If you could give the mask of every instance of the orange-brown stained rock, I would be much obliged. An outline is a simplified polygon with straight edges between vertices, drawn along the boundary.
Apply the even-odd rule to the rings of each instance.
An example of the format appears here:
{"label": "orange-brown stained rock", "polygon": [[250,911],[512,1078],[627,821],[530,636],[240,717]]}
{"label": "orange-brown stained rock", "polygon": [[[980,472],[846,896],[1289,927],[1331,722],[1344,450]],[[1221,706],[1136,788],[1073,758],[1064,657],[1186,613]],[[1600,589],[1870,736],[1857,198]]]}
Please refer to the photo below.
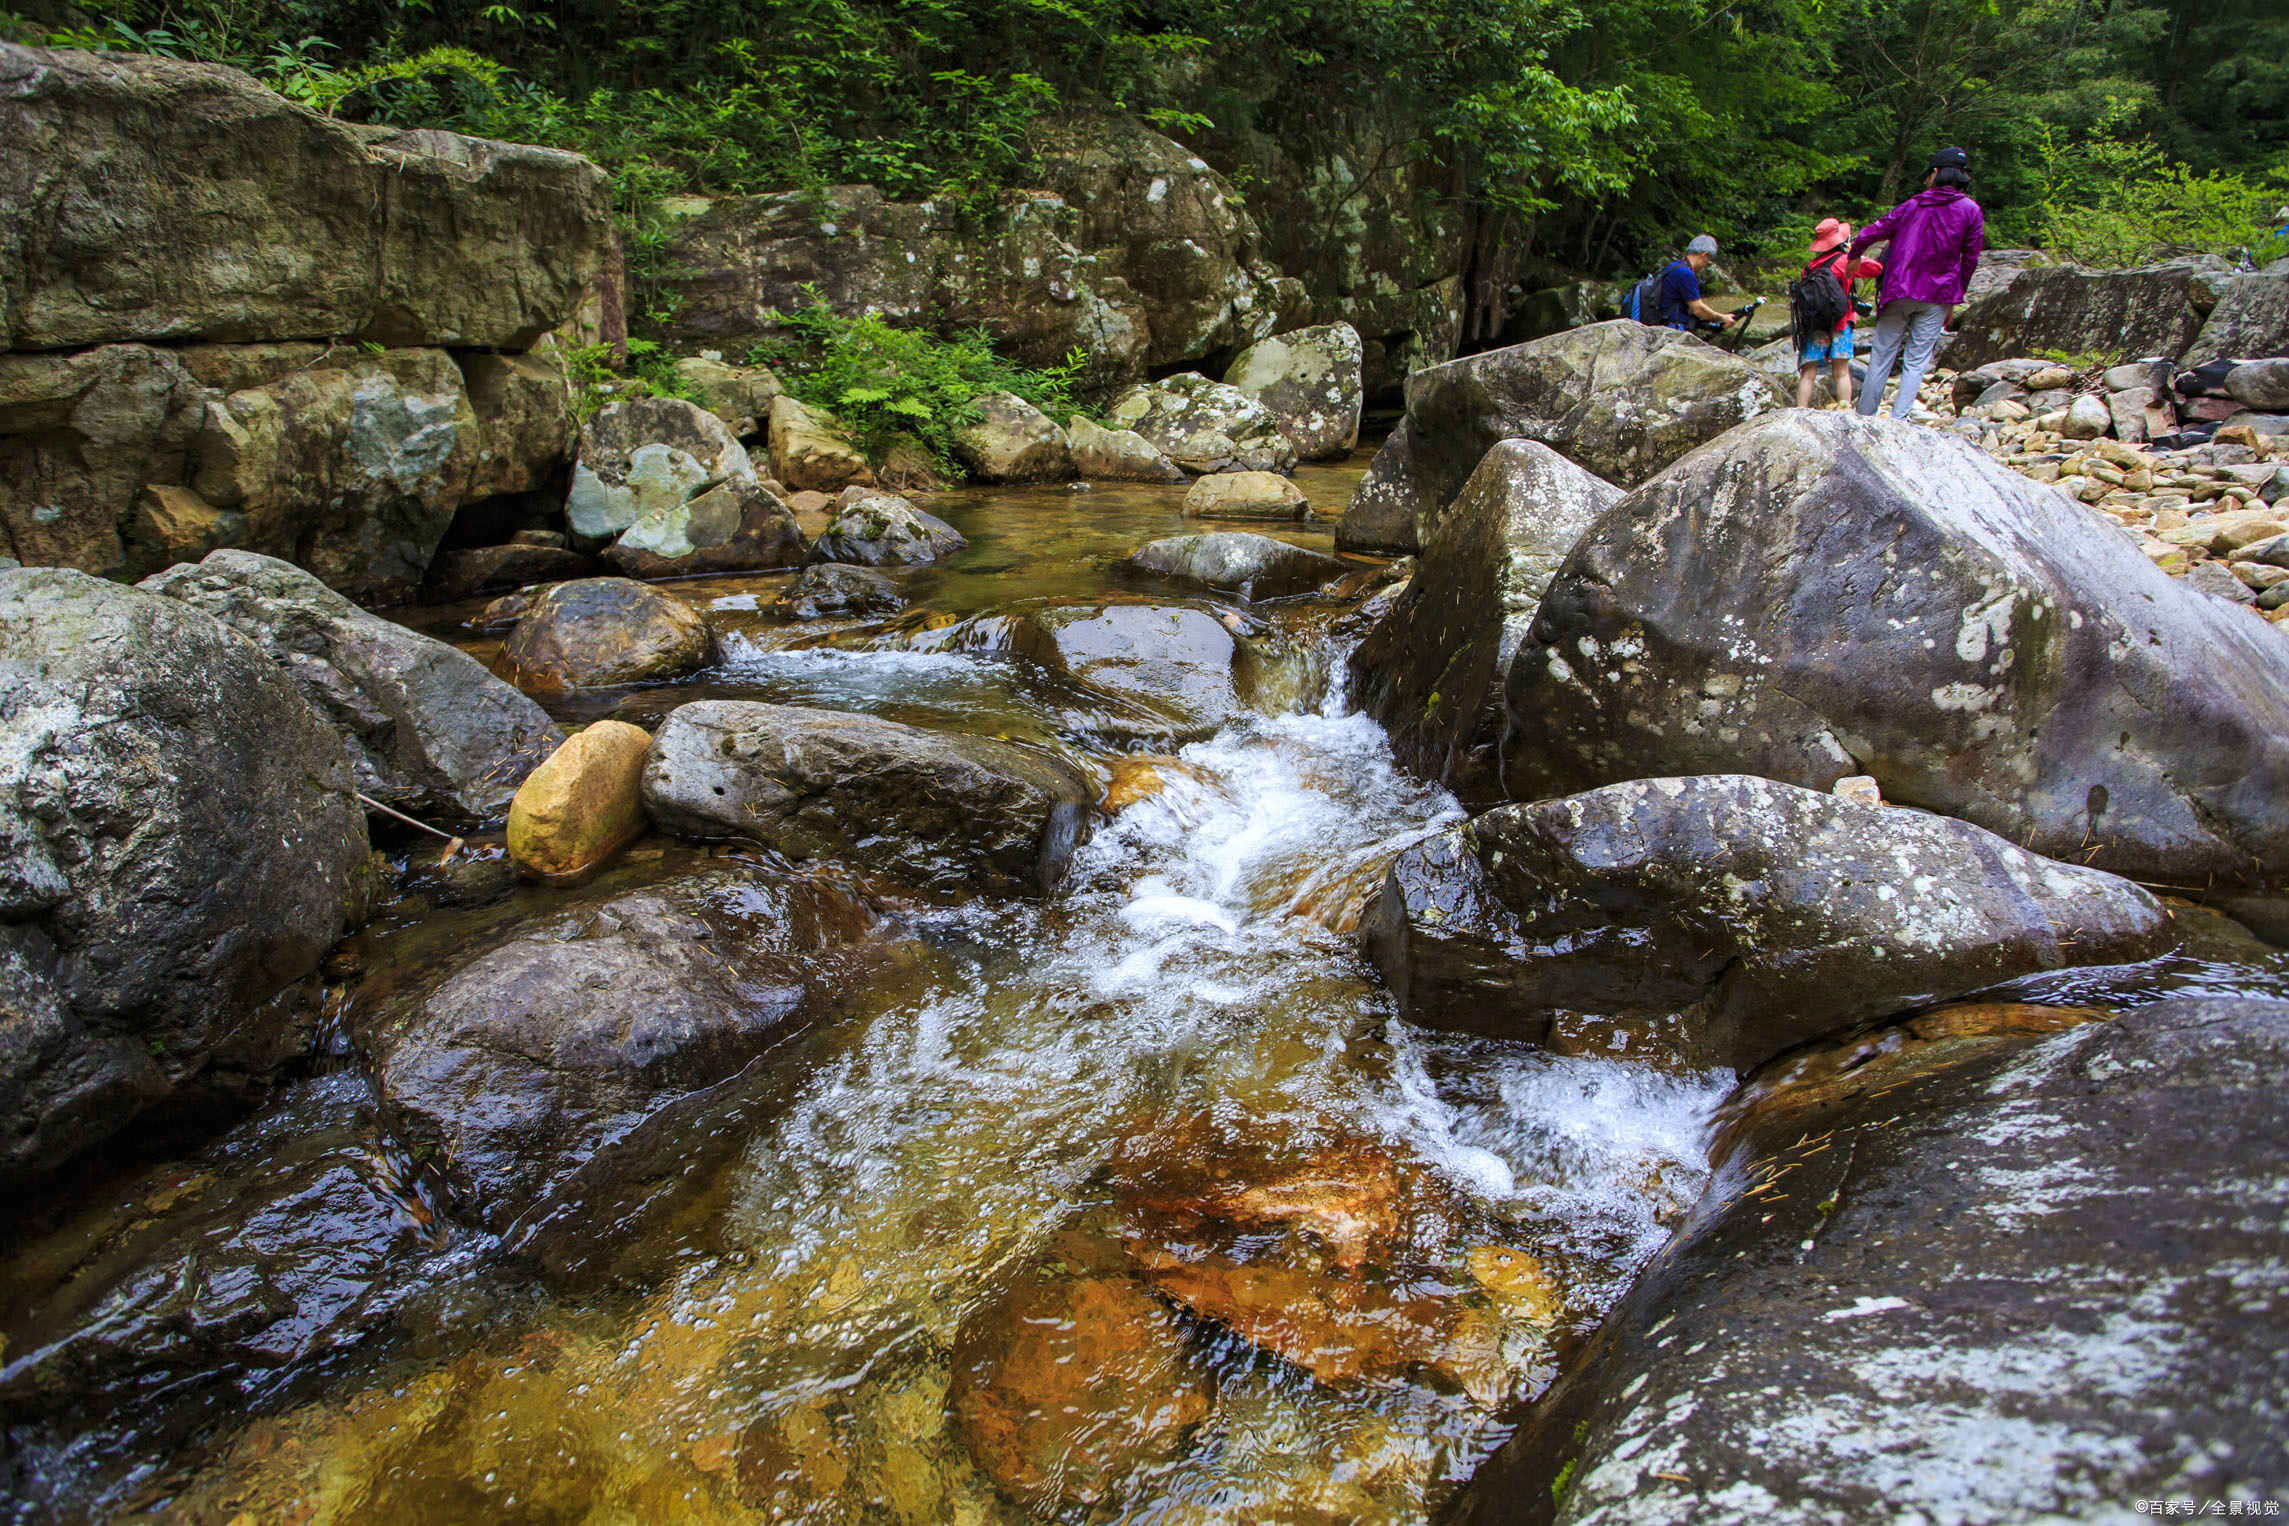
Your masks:
{"label": "orange-brown stained rock", "polygon": [[521,871],[544,880],[570,880],[594,870],[644,829],[646,821],[638,786],[652,737],[643,729],[620,721],[598,721],[567,739],[520,787],[511,805],[506,834],[510,857]]}
{"label": "orange-brown stained rock", "polygon": [[1273,1123],[1230,1120],[1202,1112],[1168,1127],[1141,1132],[1124,1144],[1114,1167],[1120,1205],[1129,1233],[1150,1242],[1181,1240],[1213,1245],[1237,1235],[1280,1234],[1323,1257],[1338,1272],[1386,1262],[1413,1245],[1434,1243],[1453,1213],[1453,1200],[1423,1163],[1402,1159],[1385,1142],[1357,1137],[1297,1146]]}
{"label": "orange-brown stained rock", "polygon": [[2107,1018],[2108,1012],[2100,1008],[2001,1002],[1968,1002],[1939,1007],[1909,1020],[1906,1026],[1916,1037],[1931,1042],[1951,1038],[2048,1033]]}
{"label": "orange-brown stained rock", "polygon": [[1467,1252],[1466,1261],[1470,1274],[1498,1304],[1535,1323],[1554,1323],[1563,1312],[1563,1298],[1535,1256],[1512,1247],[1478,1246]]}
{"label": "orange-brown stained rock", "polygon": [[1445,1354],[1463,1306],[1451,1298],[1417,1291],[1379,1277],[1340,1277],[1283,1264],[1240,1264],[1220,1255],[1186,1263],[1143,1245],[1131,1248],[1150,1283],[1202,1317],[1223,1325],[1251,1343],[1310,1372],[1319,1381],[1337,1386],[1392,1380]]}
{"label": "orange-brown stained rock", "polygon": [[1116,814],[1133,804],[1161,793],[1166,786],[1166,781],[1150,759],[1139,757],[1117,757],[1108,762],[1111,780],[1101,807],[1109,814]]}
{"label": "orange-brown stained rock", "polygon": [[955,1430],[975,1461],[1010,1497],[1030,1507],[1093,1504],[1133,1467],[1172,1455],[1209,1409],[1208,1384],[1189,1362],[1178,1321],[1138,1280],[1123,1276],[1028,1276],[1009,1295],[967,1317],[955,1342],[949,1403]]}

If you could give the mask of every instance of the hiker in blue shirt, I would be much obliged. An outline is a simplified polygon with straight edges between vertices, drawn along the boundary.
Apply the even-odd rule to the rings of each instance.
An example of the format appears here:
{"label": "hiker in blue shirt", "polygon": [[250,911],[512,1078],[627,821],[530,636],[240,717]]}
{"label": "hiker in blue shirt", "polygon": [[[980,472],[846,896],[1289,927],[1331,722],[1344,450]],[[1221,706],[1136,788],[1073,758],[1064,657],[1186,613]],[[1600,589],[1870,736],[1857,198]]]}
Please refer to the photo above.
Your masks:
{"label": "hiker in blue shirt", "polygon": [[1696,326],[1696,319],[1729,327],[1741,315],[1719,311],[1703,300],[1698,276],[1715,258],[1719,248],[1712,237],[1703,233],[1690,241],[1683,256],[1671,264],[1663,273],[1660,291],[1659,320],[1664,327],[1692,331]]}

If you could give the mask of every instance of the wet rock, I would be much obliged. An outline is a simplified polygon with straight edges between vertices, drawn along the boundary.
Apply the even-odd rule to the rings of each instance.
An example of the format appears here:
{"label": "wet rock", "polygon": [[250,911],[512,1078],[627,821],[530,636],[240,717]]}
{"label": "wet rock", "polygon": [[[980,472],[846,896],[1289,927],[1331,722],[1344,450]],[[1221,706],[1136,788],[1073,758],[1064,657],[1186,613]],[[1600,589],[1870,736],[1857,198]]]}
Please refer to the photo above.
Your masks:
{"label": "wet rock", "polygon": [[1047,754],[991,739],[930,732],[869,716],[739,701],[700,701],[677,708],[659,732],[643,777],[645,807],[661,829],[692,838],[752,837],[798,861],[825,858],[891,873],[926,890],[1045,894],[1062,879],[1073,849],[1087,835],[1095,792],[1074,769]]}
{"label": "wet rock", "polygon": [[1346,566],[1334,557],[1261,535],[1244,532],[1217,532],[1206,534],[1164,538],[1147,543],[1124,560],[1123,566],[1133,571],[1239,595],[1244,600],[1271,599],[1311,592],[1343,575]]}
{"label": "wet rock", "polygon": [[1350,661],[1354,703],[1385,726],[1400,764],[1474,802],[1502,798],[1498,749],[1503,727],[1502,683],[1516,649],[1527,641],[1543,594],[1578,539],[1622,492],[1537,442],[1513,439],[1494,446],[1433,531],[1404,594],[1354,651]]}
{"label": "wet rock", "polygon": [[744,448],[719,418],[685,399],[643,398],[608,404],[586,423],[565,511],[570,530],[588,545],[615,538],[647,518],[673,511],[728,480],[753,477],[753,467]]}
{"label": "wet rock", "polygon": [[1792,1045],[1937,998],[1958,996],[2035,971],[2145,959],[2171,946],[2167,915],[2148,892],[2106,873],[2041,859],[1969,824],[1917,811],[1867,806],[1749,775],[1638,780],[1567,798],[1501,807],[1410,849],[1395,863],[1364,928],[1366,947],[1407,1015],[1423,1023],[1533,1040],[1572,1053],[1591,1038],[1596,1048],[1693,1066],[1745,1069]]}
{"label": "wet rock", "polygon": [[761,435],[767,425],[773,400],[786,392],[777,375],[767,368],[731,365],[720,360],[697,355],[676,360],[676,375],[697,394],[699,403],[718,418],[735,437],[745,440]]}
{"label": "wet rock", "polygon": [[911,565],[940,560],[966,548],[968,540],[943,521],[919,509],[898,495],[871,489],[852,489],[844,493],[834,516],[809,553],[812,563],[841,562],[873,567]]}
{"label": "wet rock", "polygon": [[1887,800],[1962,817],[2037,852],[2163,885],[2271,885],[2289,872],[2289,824],[2273,806],[2289,783],[2289,696],[2270,631],[2172,580],[2099,518],[1960,441],[1902,423],[1793,410],[1752,424],[1677,466],[1600,517],[1551,587],[1509,673],[1505,781],[1513,798],[1532,799],[1647,775],[1747,771],[1821,790],[1850,773],[1874,776]]}
{"label": "wet rock", "polygon": [[1537,439],[1606,481],[1632,488],[1703,442],[1785,405],[1780,383],[1743,360],[1682,333],[1619,319],[1450,362],[1413,375],[1408,382],[1409,462],[1425,516],[1418,530],[1425,538],[1492,445],[1509,438]]}
{"label": "wet rock", "polygon": [[444,351],[411,349],[342,356],[230,394],[209,406],[194,448],[199,465],[189,484],[207,505],[244,515],[246,548],[290,559],[341,591],[365,598],[408,594],[419,586],[457,507],[468,498],[486,446],[459,370]]}
{"label": "wet rock", "polygon": [[0,1409],[19,1443],[126,1428],[143,1444],[180,1445],[205,1425],[230,1422],[249,1404],[276,1399],[325,1360],[380,1328],[420,1287],[435,1249],[435,1217],[359,1124],[367,1101],[362,1078],[346,1073],[299,1083],[197,1154],[113,1184],[0,1264],[0,1293],[10,1310],[11,1362],[0,1381]]}
{"label": "wet rock", "polygon": [[1379,554],[1412,555],[1422,549],[1421,527],[1426,518],[1422,489],[1414,476],[1410,426],[1404,417],[1382,444],[1339,520],[1335,533],[1337,550]]}
{"label": "wet rock", "polygon": [[1038,409],[1014,394],[994,393],[972,400],[977,420],[955,430],[954,453],[974,476],[989,482],[1065,481],[1075,474],[1064,431]]}
{"label": "wet rock", "polygon": [[1233,360],[1224,382],[1269,408],[1300,462],[1334,459],[1347,455],[1357,442],[1362,396],[1362,341],[1349,323],[1334,323],[1290,331],[1247,347]]}
{"label": "wet rock", "polygon": [[791,490],[836,493],[851,485],[871,485],[874,479],[863,451],[845,436],[838,422],[825,410],[805,405],[788,395],[773,399],[770,408],[770,458],[773,477]]}
{"label": "wet rock", "polygon": [[1123,739],[1195,740],[1206,737],[1246,707],[1245,692],[1252,689],[1253,670],[1249,655],[1223,623],[1204,611],[1182,606],[1108,604],[1044,611],[1020,617],[1010,635],[1009,647],[1109,700],[1108,712],[1088,722]]}
{"label": "wet rock", "polygon": [[564,548],[529,544],[510,544],[443,552],[433,562],[423,591],[427,600],[449,602],[551,582],[569,581],[605,575],[610,569],[602,561]]}
{"label": "wet rock", "polygon": [[2066,354],[2180,355],[2193,342],[2203,325],[2191,291],[2204,267],[2189,261],[2110,271],[2093,271],[2070,265],[2026,266],[2005,288],[1966,305],[1956,314],[1955,335],[1946,354],[1946,362],[1961,373],[2007,358],[2032,356],[2045,351]]}
{"label": "wet rock", "polygon": [[313,973],[340,932],[359,879],[368,873],[366,835],[341,741],[254,643],[191,605],[58,569],[0,571],[0,1179],[20,1181],[58,1165],[155,1108],[246,1099],[304,1050],[316,1018]]}
{"label": "wet rock", "polygon": [[519,785],[560,743],[563,735],[536,704],[457,649],[365,612],[297,566],[249,552],[224,550],[149,578],[137,586],[199,608],[250,638],[294,680],[306,700],[342,737],[359,791],[433,824],[464,827],[502,818]]}
{"label": "wet rock", "polygon": [[1009,1292],[965,1317],[953,1351],[953,1378],[948,1400],[955,1432],[980,1468],[1012,1499],[1031,1508],[1086,1507],[1102,1499],[1132,1470],[1175,1454],[1210,1409],[1211,1382],[1188,1356],[1177,1319],[1135,1278],[1113,1275],[1064,1275],[1027,1268]]}
{"label": "wet rock", "polygon": [[1741,1123],[1687,1229],[1646,1271],[1572,1375],[1486,1465],[1445,1518],[1461,1526],[1533,1521],[1587,1522],[1734,1523],[1917,1515],[1985,1523],[2090,1513],[2093,1501],[2265,1495],[2279,1475],[2280,1395],[2289,1384],[2283,1306],[2260,1274],[2289,1252],[2278,1215],[2249,1212],[2289,1167],[2289,1004],[2229,998],[2171,1000],[2040,1039],[1964,1040],[1880,1058],[1797,1102],[1780,1096]]}
{"label": "wet rock", "polygon": [[648,826],[640,790],[641,776],[653,737],[639,727],[606,719],[587,726],[561,744],[518,790],[507,821],[507,849],[517,869],[538,879],[556,881],[580,879],[609,859]]}
{"label": "wet rock", "polygon": [[1183,482],[1187,474],[1149,441],[1130,429],[1107,429],[1077,414],[1068,424],[1065,435],[1076,475],[1087,481],[1113,481]]}
{"label": "wet rock", "polygon": [[887,576],[870,568],[840,563],[815,563],[804,568],[770,607],[785,618],[798,620],[894,613],[905,606],[904,596]]}
{"label": "wet rock", "polygon": [[849,974],[875,924],[870,914],[830,885],[721,860],[722,866],[637,890],[597,888],[554,911],[541,926],[511,923],[506,936],[373,999],[358,1015],[358,1042],[371,1061],[375,1095],[400,1138],[435,1149],[460,1212],[506,1236],[525,1215],[561,1219],[568,1206],[549,1201],[598,1151],[683,1096],[732,1076],[778,1041]]}
{"label": "wet rock", "polygon": [[1127,390],[1105,410],[1108,426],[1134,431],[1184,469],[1197,473],[1236,471],[1284,472],[1292,468],[1296,457],[1275,416],[1265,405],[1232,387],[1190,371]]}
{"label": "wet rock", "polygon": [[1182,500],[1186,517],[1290,521],[1312,518],[1304,491],[1289,479],[1271,471],[1239,471],[1202,477],[1193,483]]}
{"label": "wet rock", "polygon": [[495,659],[493,672],[530,694],[559,695],[577,690],[669,681],[701,668],[713,654],[713,637],[703,617],[675,596],[624,578],[594,578],[555,584],[533,599]]}
{"label": "wet rock", "polygon": [[[359,128],[290,103],[235,70],[129,52],[51,51],[0,45],[0,159],[8,168],[0,196],[13,209],[0,259],[1,342],[16,349],[67,349],[127,340],[286,340],[335,335],[389,344],[522,351],[566,319],[614,245],[606,176],[578,155],[439,132]],[[90,223],[83,188],[101,184],[103,214]]]}
{"label": "wet rock", "polygon": [[737,475],[692,499],[656,508],[627,528],[603,556],[628,577],[655,579],[800,566],[808,551],[791,507],[751,475]]}

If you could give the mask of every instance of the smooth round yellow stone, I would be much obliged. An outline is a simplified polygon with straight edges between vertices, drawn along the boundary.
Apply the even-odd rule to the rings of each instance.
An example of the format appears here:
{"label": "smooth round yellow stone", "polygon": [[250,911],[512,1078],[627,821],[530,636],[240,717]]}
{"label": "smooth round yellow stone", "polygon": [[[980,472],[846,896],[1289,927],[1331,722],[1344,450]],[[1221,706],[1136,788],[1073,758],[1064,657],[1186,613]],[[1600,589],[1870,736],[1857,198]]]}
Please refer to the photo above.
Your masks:
{"label": "smooth round yellow stone", "polygon": [[567,739],[519,788],[509,812],[506,835],[510,858],[521,871],[546,881],[573,879],[593,871],[644,830],[646,819],[640,795],[641,774],[652,739],[641,727],[608,719],[594,723]]}

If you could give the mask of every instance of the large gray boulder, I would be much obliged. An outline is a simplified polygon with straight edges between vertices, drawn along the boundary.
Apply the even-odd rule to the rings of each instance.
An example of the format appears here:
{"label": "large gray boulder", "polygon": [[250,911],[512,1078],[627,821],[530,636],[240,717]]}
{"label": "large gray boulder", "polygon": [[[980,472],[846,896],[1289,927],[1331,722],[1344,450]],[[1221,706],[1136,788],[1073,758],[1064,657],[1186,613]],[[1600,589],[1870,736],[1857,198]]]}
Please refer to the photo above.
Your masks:
{"label": "large gray boulder", "polygon": [[1229,471],[1288,472],[1295,463],[1295,452],[1271,409],[1238,389],[1190,371],[1127,390],[1106,407],[1107,425],[1135,432],[1185,470],[1197,473]]}
{"label": "large gray boulder", "polygon": [[1793,410],[1749,425],[1697,452],[1604,514],[1566,561],[1509,671],[1504,776],[1511,799],[1535,799],[1645,775],[1750,772],[1822,790],[1853,773],[1875,776],[1887,800],[1962,817],[2039,853],[2201,893],[2270,889],[2289,879],[2289,693],[2276,634],[2248,615],[2162,574],[2112,527],[1962,441],[1895,420]]}
{"label": "large gray boulder", "polygon": [[589,578],[546,586],[535,595],[493,661],[492,672],[530,694],[556,697],[582,690],[671,681],[699,669],[715,654],[714,636],[704,617],[675,595],[625,578]]}
{"label": "large gray boulder", "polygon": [[1945,363],[1955,370],[1966,371],[2004,359],[2050,353],[2075,355],[2174,356],[2184,353],[2204,327],[2196,296],[2205,266],[2190,260],[2116,271],[2096,271],[2066,264],[2023,267],[2006,287],[1969,303],[1957,313]]}
{"label": "large gray boulder", "polygon": [[2192,344],[2183,351],[2182,365],[2190,369],[2220,358],[2254,359],[2289,355],[2289,271],[2277,263],[2266,271],[2212,279],[2218,288],[2217,299]]}
{"label": "large gray boulder", "polygon": [[358,1016],[360,1046],[371,1058],[375,1096],[400,1139],[435,1148],[463,1212],[503,1235],[597,1154],[675,1099],[737,1073],[841,987],[836,974],[874,931],[875,918],[845,893],[800,876],[778,875],[735,863],[646,886],[608,885],[583,892],[538,923],[513,923],[435,975],[400,986]]}
{"label": "large gray boulder", "polygon": [[1598,1052],[1744,1070],[1791,1046],[1869,1020],[2046,969],[2141,960],[2170,947],[2169,918],[2150,893],[2110,874],[2040,858],[1970,824],[1922,812],[1859,803],[1747,775],[1640,779],[1569,797],[1498,808],[1409,848],[1394,864],[1365,924],[1365,943],[1405,1014],[1419,1022],[1541,1042],[1566,1052]]}
{"label": "large gray boulder", "polygon": [[919,509],[902,496],[880,490],[854,487],[843,492],[837,512],[808,553],[811,563],[836,562],[873,567],[913,565],[942,560],[968,547],[967,539],[942,520]]}
{"label": "large gray boulder", "polygon": [[1300,462],[1333,459],[1347,455],[1357,442],[1362,401],[1363,347],[1359,334],[1349,323],[1339,322],[1290,331],[1242,349],[1225,373],[1225,383],[1269,408]]}
{"label": "large gray boulder", "polygon": [[1518,437],[1544,443],[1592,473],[1629,489],[1695,447],[1754,417],[1778,410],[1787,398],[1777,381],[1746,361],[1681,332],[1617,319],[1449,362],[1411,375],[1406,387],[1410,469],[1423,515],[1417,529],[1424,539],[1493,444]]}
{"label": "large gray boulder", "polygon": [[363,611],[301,568],[251,552],[221,549],[197,564],[180,564],[137,585],[203,610],[250,638],[293,679],[307,701],[341,735],[359,791],[431,823],[462,827],[503,819],[519,784],[563,742],[563,734],[538,705],[458,649]]}
{"label": "large gray boulder", "polygon": [[275,341],[339,335],[387,344],[523,350],[566,319],[614,247],[607,178],[579,155],[440,132],[355,127],[292,104],[235,70],[122,51],[50,51],[0,44],[0,348],[64,349],[131,340]]}
{"label": "large gray boulder", "polygon": [[23,1181],[103,1141],[152,1108],[246,1098],[304,1050],[317,1016],[316,966],[339,935],[366,870],[367,838],[341,741],[254,643],[190,605],[57,568],[0,571],[0,1180]]}
{"label": "large gray boulder", "polygon": [[1280,598],[1314,591],[1344,574],[1344,563],[1324,553],[1251,532],[1217,532],[1159,539],[1140,547],[1121,563],[1128,571],[1234,594],[1246,601]]}
{"label": "large gray boulder", "polygon": [[675,510],[733,478],[754,478],[754,469],[746,450],[719,417],[688,401],[670,398],[643,398],[605,405],[583,426],[579,457],[566,503],[567,521],[573,533],[588,544],[614,539],[648,517]]}
{"label": "large gray boulder", "polygon": [[2137,1519],[2138,1502],[2161,1499],[2261,1501],[2289,1487],[2282,1442],[2289,1381],[2289,1311],[2276,1286],[2289,1243],[2279,1184],[2289,1172],[2289,1003],[2211,997],[2165,1001],[2034,1041],[1996,1036],[1922,1042],[1907,1032],[1839,1058],[1853,1070],[1778,1084],[1726,1133],[1710,1186],[1685,1227],[1609,1317],[1580,1365],[1443,1515],[1449,1526],[1559,1521],[1564,1526],[1765,1526],[1769,1523],[1916,1519],[1993,1526],[2037,1520]]}
{"label": "large gray boulder", "polygon": [[870,716],[741,701],[699,701],[677,708],[659,731],[644,771],[645,808],[662,830],[695,838],[752,837],[798,861],[823,858],[892,873],[918,889],[1044,895],[1062,879],[1074,847],[1086,836],[1095,794],[1081,776],[1058,758],[1007,742],[931,732]]}
{"label": "large gray boulder", "polygon": [[992,393],[973,400],[977,418],[954,431],[954,452],[971,474],[988,482],[1064,481],[1074,477],[1074,467],[1065,432],[1040,410],[1012,393]]}
{"label": "large gray boulder", "polygon": [[1338,550],[1371,554],[1412,555],[1422,550],[1422,526],[1433,514],[1424,506],[1425,490],[1414,474],[1410,423],[1403,417],[1392,433],[1382,442],[1339,520],[1334,538]]}
{"label": "large gray boulder", "polygon": [[1105,428],[1077,414],[1069,421],[1065,433],[1075,475],[1089,481],[1185,482],[1187,473],[1150,442],[1133,430]]}
{"label": "large gray boulder", "polygon": [[1475,803],[1499,800],[1503,682],[1513,654],[1527,638],[1544,592],[1571,549],[1599,514],[1620,500],[1623,492],[1537,442],[1511,439],[1492,447],[1431,535],[1412,577],[1392,608],[1354,650],[1350,660],[1352,702],[1384,725],[1401,765]]}
{"label": "large gray boulder", "polygon": [[626,576],[646,580],[802,566],[809,551],[791,507],[753,474],[736,474],[690,499],[654,508],[627,528],[602,556]]}

